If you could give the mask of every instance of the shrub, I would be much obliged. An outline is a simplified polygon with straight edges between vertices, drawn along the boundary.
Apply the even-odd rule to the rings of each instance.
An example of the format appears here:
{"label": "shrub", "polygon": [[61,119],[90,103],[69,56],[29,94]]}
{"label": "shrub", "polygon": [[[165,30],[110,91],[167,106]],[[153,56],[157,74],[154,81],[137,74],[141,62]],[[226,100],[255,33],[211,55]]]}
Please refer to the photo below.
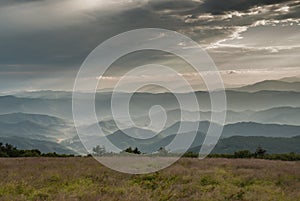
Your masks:
{"label": "shrub", "polygon": [[235,152],[234,154],[234,158],[250,158],[254,156],[255,155],[248,150],[243,150],[241,151]]}

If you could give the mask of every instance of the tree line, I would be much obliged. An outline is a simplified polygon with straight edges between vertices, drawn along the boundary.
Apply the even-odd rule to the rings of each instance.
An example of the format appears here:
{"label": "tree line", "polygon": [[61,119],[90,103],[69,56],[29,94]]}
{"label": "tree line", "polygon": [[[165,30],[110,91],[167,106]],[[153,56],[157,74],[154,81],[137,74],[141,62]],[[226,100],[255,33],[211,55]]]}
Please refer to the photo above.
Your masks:
{"label": "tree line", "polygon": [[249,159],[253,158],[260,159],[273,160],[292,161],[300,161],[300,154],[294,153],[294,152],[279,154],[268,154],[266,150],[261,147],[258,147],[255,152],[252,152],[248,150],[245,150],[234,152],[234,154],[211,154],[207,157],[214,158],[240,158]]}
{"label": "tree line", "polygon": [[[295,153],[291,152],[292,153],[278,154],[268,154],[266,150],[259,146],[254,153],[248,150],[237,151],[232,154],[211,154],[206,157],[211,158],[232,158],[232,159],[236,158],[249,159],[253,158],[262,159],[272,160],[295,161],[300,161],[300,154]],[[39,149],[25,150],[21,150],[14,146],[8,143],[4,144],[0,142],[0,157],[76,157],[72,154],[59,154],[55,152],[49,153],[42,153]],[[101,146],[97,146],[93,148],[94,155],[98,156],[107,155],[105,147]],[[144,154],[137,148],[128,147],[128,148],[120,153],[140,154]],[[171,156],[175,154],[170,153],[162,147],[156,153],[162,156]],[[199,157],[198,153],[190,152],[186,152],[181,156],[189,158],[197,158]],[[92,155],[87,155],[90,156]]]}
{"label": "tree line", "polygon": [[[258,159],[277,160],[290,161],[300,161],[300,154],[292,153],[294,152],[289,153],[279,154],[268,154],[266,150],[260,146],[256,149],[255,153],[248,150],[245,150],[237,151],[232,154],[210,154],[206,157],[211,158],[228,158],[235,159],[233,158],[249,159],[253,158]],[[95,156],[101,156],[109,154],[110,153],[107,153],[104,146],[97,146],[93,148],[93,152]],[[163,147],[161,147],[157,152],[152,155],[169,156],[176,156],[179,154],[170,153]],[[136,154],[143,154],[137,147],[133,148],[129,147],[119,153],[121,154],[125,153]],[[199,154],[194,152],[188,151],[182,155],[182,157],[189,158],[198,158]]]}
{"label": "tree line", "polygon": [[4,144],[0,142],[0,157],[74,157],[74,155],[61,154],[55,153],[57,152],[49,153],[43,153],[37,149],[27,150],[22,150],[18,149],[14,146],[8,143]]}

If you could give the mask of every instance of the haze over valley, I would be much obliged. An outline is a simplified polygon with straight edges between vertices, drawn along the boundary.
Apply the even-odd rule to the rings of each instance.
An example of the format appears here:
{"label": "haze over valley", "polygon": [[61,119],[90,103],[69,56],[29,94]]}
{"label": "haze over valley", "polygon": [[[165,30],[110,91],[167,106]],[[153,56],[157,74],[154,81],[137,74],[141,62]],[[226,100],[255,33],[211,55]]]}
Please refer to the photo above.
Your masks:
{"label": "haze over valley", "polygon": [[[228,112],[220,141],[212,153],[232,153],[243,148],[253,150],[258,146],[268,147],[269,153],[292,152],[299,152],[299,147],[297,143],[300,135],[300,89],[295,85],[288,85],[297,82],[275,81],[268,80],[252,85],[244,86],[239,88],[227,89]],[[177,101],[173,94],[165,92],[155,93],[138,92],[133,95],[130,103],[132,108],[130,111],[131,117],[138,127],[127,127],[125,133],[116,124],[110,110],[111,92],[98,92],[95,100],[98,122],[91,122],[88,117],[81,127],[84,132],[86,139],[82,139],[90,148],[100,144],[106,147],[107,151],[112,151],[108,144],[102,144],[102,138],[106,137],[122,150],[131,147],[137,147],[145,153],[153,153],[161,147],[166,147],[178,132],[180,124],[190,125],[199,124],[197,135],[189,150],[196,151],[202,144],[211,121],[210,102],[208,91],[197,91],[196,95],[201,111],[181,111]],[[39,149],[44,152],[84,154],[88,153],[79,139],[73,122],[72,111],[72,92],[62,91],[37,91],[33,92],[20,92],[9,95],[0,96],[0,125],[1,129],[0,136],[0,141],[14,144],[23,149]],[[161,105],[166,111],[167,120],[163,128],[159,131],[146,129],[150,122],[148,111],[154,105]],[[177,143],[176,147],[169,147],[169,152],[180,152],[181,145]],[[193,136],[188,130],[184,133],[180,133],[181,137]],[[132,133],[137,139],[127,136],[127,132]],[[144,136],[153,136],[149,139],[138,140]],[[188,93],[180,93],[179,96],[185,97]],[[163,114],[159,110],[154,116]],[[98,132],[98,125],[102,130],[102,134]],[[81,98],[84,102],[84,93]],[[199,113],[201,118],[196,119]],[[128,92],[117,92],[123,94]],[[280,141],[284,143],[275,143]],[[212,93],[220,93],[216,91]]]}

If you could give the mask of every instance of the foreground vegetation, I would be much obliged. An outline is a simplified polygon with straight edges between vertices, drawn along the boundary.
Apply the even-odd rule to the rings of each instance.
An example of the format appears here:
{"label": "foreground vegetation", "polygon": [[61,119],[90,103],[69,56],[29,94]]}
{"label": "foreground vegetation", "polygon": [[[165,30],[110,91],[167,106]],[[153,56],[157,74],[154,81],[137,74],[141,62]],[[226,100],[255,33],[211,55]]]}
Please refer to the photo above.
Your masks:
{"label": "foreground vegetation", "polygon": [[201,160],[189,158],[182,159],[172,166],[157,173],[142,175],[131,175],[119,173],[111,170],[101,165],[91,157],[81,158],[0,158],[0,201],[15,200],[21,201],[30,200],[34,201],[47,200],[75,200],[91,201],[102,200],[128,200],[132,201],[149,200],[181,200],[179,201],[202,200],[222,201],[227,200],[244,200],[255,201],[260,200],[267,201],[286,200],[293,201],[300,200],[300,162],[293,162],[275,161],[256,159],[207,159]]}

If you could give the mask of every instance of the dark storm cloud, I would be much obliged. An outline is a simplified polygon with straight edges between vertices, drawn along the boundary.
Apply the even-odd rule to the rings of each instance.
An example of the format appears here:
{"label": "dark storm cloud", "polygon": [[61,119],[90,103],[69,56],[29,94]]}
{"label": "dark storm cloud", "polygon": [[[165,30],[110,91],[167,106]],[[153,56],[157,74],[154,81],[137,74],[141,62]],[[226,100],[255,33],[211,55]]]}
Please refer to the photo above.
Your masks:
{"label": "dark storm cloud", "polygon": [[150,1],[149,4],[150,7],[157,11],[160,10],[167,10],[172,11],[183,14],[199,14],[203,13],[222,14],[229,11],[244,11],[256,6],[260,6],[276,4],[288,2],[294,2],[290,0],[223,0],[225,1],[219,0],[205,0],[201,2],[195,1],[186,1],[178,0],[174,1],[166,0],[158,1]]}
{"label": "dark storm cloud", "polygon": [[82,62],[84,57],[84,53],[90,52],[93,47],[93,42],[89,39],[83,39],[83,37],[87,38],[92,35],[81,32],[79,28],[70,28],[67,30],[60,30],[56,29],[47,31],[40,31],[29,33],[20,33],[9,35],[5,35],[1,37],[0,50],[1,53],[0,58],[0,64],[22,64],[30,64],[34,65],[39,64],[61,64],[70,65],[75,63]]}
{"label": "dark storm cloud", "polygon": [[228,0],[224,1],[216,0],[205,0],[203,4],[201,5],[202,9],[208,12],[215,14],[220,14],[225,12],[226,11],[244,11],[249,9],[255,6],[260,6],[276,4],[281,3],[288,2],[291,0]]}
{"label": "dark storm cloud", "polygon": [[[69,22],[63,17],[68,18],[62,14],[61,19],[51,16],[47,19],[39,21],[38,16],[33,15],[28,17],[27,21],[22,19],[11,22],[11,19],[0,18],[1,29],[0,32],[1,39],[0,48],[0,64],[47,64],[72,66],[80,64],[91,50],[106,39],[119,33],[133,29],[148,27],[159,27],[183,32],[189,34],[197,40],[203,40],[212,36],[212,35],[221,36],[228,33],[228,29],[225,28],[226,24],[231,25],[235,24],[231,21],[222,21],[218,23],[213,19],[210,23],[204,20],[189,24],[184,21],[187,14],[199,15],[206,13],[220,14],[226,11],[239,10],[245,10],[257,5],[266,5],[284,2],[287,0],[228,0],[224,1],[216,0],[207,0],[203,2],[187,1],[176,0],[176,1],[150,1],[142,6],[121,10],[111,13],[107,12],[87,11],[80,12],[76,17],[70,17]],[[33,3],[48,2],[42,6],[49,6],[51,1],[27,0],[3,1],[0,5],[5,4],[16,4]],[[254,23],[245,17],[244,19],[238,19],[237,25]],[[191,27],[193,25],[205,25],[212,27],[209,29],[199,29]],[[212,26],[224,26],[224,30],[214,30]],[[286,17],[292,17],[300,12],[286,14]],[[31,9],[26,7],[19,7],[22,9]],[[16,18],[21,16],[16,12]],[[16,26],[12,28],[13,24],[18,22]],[[170,13],[163,13],[166,9]],[[65,19],[65,23],[59,26]],[[21,26],[19,30],[14,28]],[[73,21],[77,21],[77,23],[72,24]],[[62,13],[57,13],[58,17]],[[12,13],[10,17],[15,17]],[[193,19],[193,15],[188,18]],[[27,22],[30,26],[25,26]],[[31,26],[35,22],[37,23]]]}
{"label": "dark storm cloud", "polygon": [[[241,26],[249,27],[254,23],[260,20],[279,20],[299,18],[299,2],[283,0],[208,0],[201,1],[184,0],[164,0],[136,1],[142,3],[132,3],[128,0],[124,5],[89,8],[81,8],[87,3],[79,0],[1,0],[0,4],[0,79],[5,77],[7,81],[11,78],[22,79],[22,75],[30,79],[39,76],[49,77],[55,72],[55,76],[60,76],[60,72],[76,72],[85,58],[94,48],[107,39],[117,34],[134,29],[150,27],[163,28],[178,31],[189,36],[201,44],[208,44],[226,38],[235,33],[237,28]],[[286,2],[289,6],[289,12],[274,12],[270,10],[266,12],[259,12],[254,15],[247,15],[248,10],[257,6],[273,5]],[[95,0],[100,5],[108,2]],[[143,55],[138,54],[139,60],[143,60]],[[72,7],[72,2],[76,2],[76,7]],[[236,14],[229,13],[237,10]],[[151,56],[147,58],[156,60]],[[125,6],[127,2],[131,6]],[[123,0],[115,2],[126,2]],[[115,67],[119,71],[120,67]]]}
{"label": "dark storm cloud", "polygon": [[27,64],[48,66],[48,64],[62,66],[67,68],[76,66],[78,68],[88,54],[98,45],[105,40],[119,33],[133,29],[148,27],[159,27],[173,29],[178,25],[172,17],[167,17],[162,21],[160,16],[154,15],[152,11],[146,8],[139,7],[121,11],[116,13],[104,15],[100,12],[83,12],[78,14],[83,22],[80,22],[72,24],[67,22],[61,25],[62,21],[57,21],[55,26],[52,26],[51,19],[39,22],[38,20],[37,25],[31,25],[38,19],[32,19],[28,18],[29,27],[12,27],[9,19],[6,20],[0,19],[0,24],[9,28],[0,30],[1,41],[0,46],[0,64],[24,64],[25,67]]}
{"label": "dark storm cloud", "polygon": [[0,2],[0,6],[9,6],[19,4],[29,3],[33,2],[37,2],[46,1],[44,0],[1,0]]}

